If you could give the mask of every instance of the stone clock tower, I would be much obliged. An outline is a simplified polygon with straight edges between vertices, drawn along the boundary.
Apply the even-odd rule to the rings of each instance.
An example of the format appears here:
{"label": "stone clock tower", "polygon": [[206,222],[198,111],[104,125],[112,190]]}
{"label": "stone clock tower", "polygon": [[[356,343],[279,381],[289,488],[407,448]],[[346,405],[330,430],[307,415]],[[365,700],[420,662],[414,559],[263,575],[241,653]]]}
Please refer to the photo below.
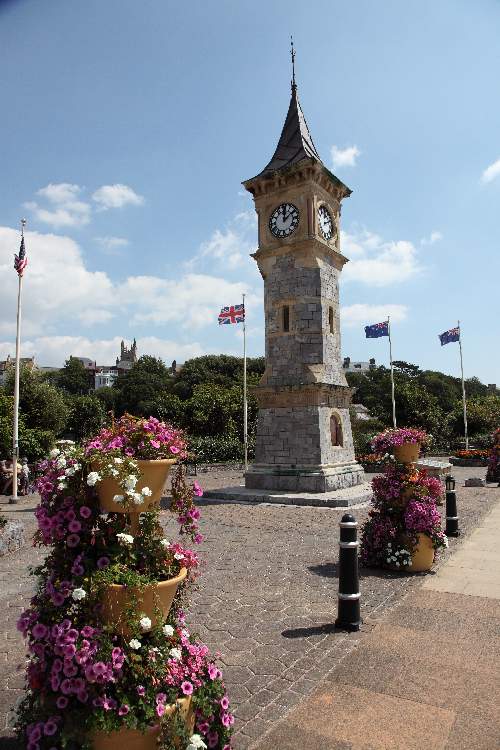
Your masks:
{"label": "stone clock tower", "polygon": [[271,160],[259,174],[243,183],[254,199],[258,220],[258,249],[254,255],[264,282],[266,368],[259,386],[254,390],[259,406],[255,462],[245,476],[245,486],[249,489],[311,493],[325,493],[356,486],[364,481],[364,471],[355,461],[349,413],[352,391],[348,386],[341,366],[338,279],[346,260],[340,250],[340,217],[342,200],[351,194],[350,189],[324,166],[314,145],[298,99],[296,83],[293,79],[290,105],[277,148]]}

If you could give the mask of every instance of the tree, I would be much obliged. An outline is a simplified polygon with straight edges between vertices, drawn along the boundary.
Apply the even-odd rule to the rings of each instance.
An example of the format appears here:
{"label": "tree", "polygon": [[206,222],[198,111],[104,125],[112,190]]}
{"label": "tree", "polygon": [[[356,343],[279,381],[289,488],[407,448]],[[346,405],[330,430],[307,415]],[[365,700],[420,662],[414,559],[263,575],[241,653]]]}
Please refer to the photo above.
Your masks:
{"label": "tree", "polygon": [[110,386],[106,386],[96,389],[93,395],[101,402],[105,412],[108,413],[116,410],[117,400],[119,395],[118,390]]}
{"label": "tree", "polygon": [[[173,383],[173,391],[182,399],[187,399],[191,397],[196,385],[211,382],[230,388],[237,382],[241,382],[243,378],[243,358],[223,354],[219,355],[208,355],[187,360],[177,373]],[[265,363],[264,358],[247,358],[247,372],[249,383],[257,383],[264,371]]]}
{"label": "tree", "polygon": [[106,414],[101,401],[95,395],[81,396],[77,396],[72,399],[70,412],[67,427],[75,441],[80,442],[98,432],[105,422]]}
{"label": "tree", "polygon": [[78,358],[71,356],[65,363],[64,367],[58,372],[56,381],[57,385],[68,393],[74,395],[84,395],[88,394],[91,388],[90,373],[86,369],[82,362]]}
{"label": "tree", "polygon": [[[31,429],[36,429],[53,432],[54,438],[64,430],[68,416],[69,410],[62,392],[52,385],[44,381],[37,371],[22,367],[20,373],[20,398],[19,403],[20,411],[24,418],[26,426]],[[4,391],[9,395],[13,395],[14,389],[14,372],[9,372]]]}
{"label": "tree", "polygon": [[[51,431],[26,427],[24,416],[20,413],[18,426],[20,458],[27,457],[30,462],[42,459],[54,444],[54,435]],[[13,407],[14,401],[13,397],[6,395],[0,391],[0,458],[8,458],[12,457],[13,441]]]}
{"label": "tree", "polygon": [[148,411],[152,402],[155,402],[159,395],[169,390],[171,379],[169,372],[162,360],[151,356],[146,355],[139,358],[137,362],[133,364],[132,368],[117,378],[113,386],[117,394],[117,411],[121,414],[128,412],[137,416],[150,416]]}

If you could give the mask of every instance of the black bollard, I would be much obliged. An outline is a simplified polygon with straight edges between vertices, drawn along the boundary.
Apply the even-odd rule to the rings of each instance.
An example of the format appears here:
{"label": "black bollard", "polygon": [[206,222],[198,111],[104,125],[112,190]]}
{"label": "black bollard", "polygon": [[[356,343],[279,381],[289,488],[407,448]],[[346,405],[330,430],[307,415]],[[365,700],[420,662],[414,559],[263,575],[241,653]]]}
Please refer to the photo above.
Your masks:
{"label": "black bollard", "polygon": [[358,524],[353,515],[345,513],[340,523],[339,581],[338,602],[338,615],[335,624],[335,628],[351,631],[358,631],[362,622],[360,614],[360,601],[358,559],[358,549],[357,532]]}
{"label": "black bollard", "polygon": [[455,480],[453,476],[449,475],[445,478],[446,494],[446,525],[445,532],[447,536],[456,537],[460,535],[458,524],[458,516],[455,486]]}

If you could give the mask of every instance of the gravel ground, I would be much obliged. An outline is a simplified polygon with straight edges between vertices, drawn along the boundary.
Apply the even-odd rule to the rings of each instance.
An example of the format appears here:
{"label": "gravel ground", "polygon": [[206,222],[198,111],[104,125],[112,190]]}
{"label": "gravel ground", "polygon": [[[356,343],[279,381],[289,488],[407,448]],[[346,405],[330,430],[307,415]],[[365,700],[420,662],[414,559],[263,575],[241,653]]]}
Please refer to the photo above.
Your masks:
{"label": "gravel ground", "polygon": [[[338,540],[338,524],[345,509],[202,502],[202,528],[206,541],[201,549],[202,571],[197,590],[193,594],[188,620],[213,651],[220,651],[229,692],[237,718],[234,745],[237,750],[248,748],[275,722],[315,688],[318,683],[352,648],[353,638],[348,634],[331,631],[336,615]],[[22,692],[24,650],[14,623],[29,597],[32,586],[26,569],[42,557],[42,552],[29,546],[0,560],[0,666],[0,750],[18,748],[11,736],[12,709]],[[369,628],[370,616],[397,601],[411,587],[417,586],[423,577],[379,571],[361,570],[362,615]],[[485,488],[463,488],[464,479],[472,476],[485,477],[485,469],[455,467],[460,523],[463,536],[473,529],[498,497],[498,490],[491,485]],[[208,489],[243,483],[241,470],[225,468],[198,474],[197,480]],[[3,515],[25,522],[28,540],[36,527],[33,513],[37,497],[24,498],[18,506],[1,505]],[[171,537],[176,525],[166,510],[163,515],[167,535]],[[368,506],[351,509],[361,524],[366,517]],[[451,539],[446,556],[462,541]]]}

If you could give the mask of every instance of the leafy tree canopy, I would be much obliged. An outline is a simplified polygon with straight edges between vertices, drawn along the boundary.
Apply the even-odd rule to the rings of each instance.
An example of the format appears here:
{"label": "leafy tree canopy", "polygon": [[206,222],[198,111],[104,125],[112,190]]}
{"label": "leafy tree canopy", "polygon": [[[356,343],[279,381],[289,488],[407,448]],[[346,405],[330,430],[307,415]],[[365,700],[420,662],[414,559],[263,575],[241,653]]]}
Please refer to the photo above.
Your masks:
{"label": "leafy tree canopy", "polygon": [[66,392],[73,395],[84,395],[88,394],[92,387],[90,375],[83,364],[78,358],[71,356],[66,362],[64,366],[57,375],[56,384]]}

